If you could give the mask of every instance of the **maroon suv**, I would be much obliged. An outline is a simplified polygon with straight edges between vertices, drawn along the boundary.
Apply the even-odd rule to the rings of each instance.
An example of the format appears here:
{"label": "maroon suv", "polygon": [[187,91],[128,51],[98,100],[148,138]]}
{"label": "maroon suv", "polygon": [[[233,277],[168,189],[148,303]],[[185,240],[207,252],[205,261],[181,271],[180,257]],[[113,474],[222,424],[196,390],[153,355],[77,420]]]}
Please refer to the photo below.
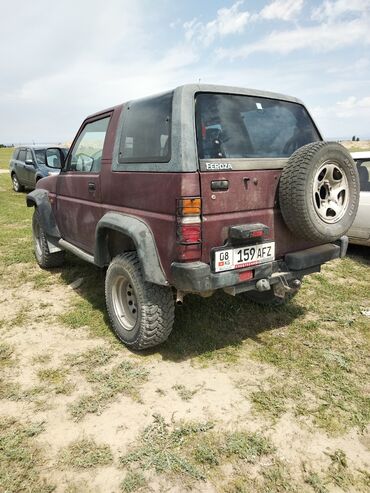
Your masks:
{"label": "maroon suv", "polygon": [[36,190],[27,195],[27,206],[34,206],[33,229],[36,259],[41,267],[46,268],[62,265],[65,249],[100,267],[108,266],[105,284],[106,303],[113,329],[124,343],[134,349],[144,349],[161,343],[169,336],[173,325],[175,296],[179,304],[186,293],[208,296],[218,289],[262,303],[282,303],[298,290],[304,275],[319,271],[322,263],[346,255],[347,237],[343,236],[352,224],[358,206],[359,190],[358,175],[349,153],[340,144],[324,142],[308,111],[299,100],[283,95],[239,88],[205,85],[185,85],[163,94],[126,103],[92,115],[84,121],[69,151],[60,174],[39,180]]}

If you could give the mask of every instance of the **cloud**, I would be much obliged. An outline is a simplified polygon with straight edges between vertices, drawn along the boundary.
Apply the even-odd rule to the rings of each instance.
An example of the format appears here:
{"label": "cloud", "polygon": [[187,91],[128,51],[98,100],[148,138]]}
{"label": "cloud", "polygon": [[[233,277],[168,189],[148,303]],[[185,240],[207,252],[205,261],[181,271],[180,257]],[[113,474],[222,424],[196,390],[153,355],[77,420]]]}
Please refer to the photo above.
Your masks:
{"label": "cloud", "polygon": [[260,18],[269,20],[276,19],[287,21],[294,20],[301,11],[303,6],[304,0],[276,0],[266,6],[260,11],[259,16]]}
{"label": "cloud", "polygon": [[251,14],[247,11],[240,10],[241,5],[245,2],[239,0],[229,8],[222,8],[217,11],[217,14],[215,19],[206,23],[197,20],[197,18],[185,23],[184,22],[185,36],[188,41],[194,41],[201,42],[204,46],[208,46],[218,38],[237,33],[242,33],[251,17]]}
{"label": "cloud", "polygon": [[237,48],[223,49],[218,50],[218,54],[223,57],[232,59],[241,58],[245,58],[254,53],[261,52],[287,54],[299,50],[305,49],[323,52],[328,52],[358,43],[367,45],[370,44],[370,23],[368,17],[362,17],[348,22],[326,23],[314,26],[306,27],[299,27],[293,30],[275,31],[264,38],[256,42],[247,44]]}
{"label": "cloud", "polygon": [[370,8],[370,0],[339,0],[333,1],[325,0],[322,5],[313,10],[311,18],[318,21],[327,21],[331,22],[346,15],[356,13],[362,13],[369,12]]}

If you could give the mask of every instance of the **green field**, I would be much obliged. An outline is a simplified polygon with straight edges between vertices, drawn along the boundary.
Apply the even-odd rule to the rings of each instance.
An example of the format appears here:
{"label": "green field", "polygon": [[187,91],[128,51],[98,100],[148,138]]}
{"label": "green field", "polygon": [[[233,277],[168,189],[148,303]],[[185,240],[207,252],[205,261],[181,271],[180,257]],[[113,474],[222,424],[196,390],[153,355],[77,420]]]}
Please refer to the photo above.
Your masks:
{"label": "green field", "polygon": [[9,162],[10,160],[14,149],[12,148],[0,148],[0,169],[9,169]]}
{"label": "green field", "polygon": [[[370,438],[369,359],[370,335],[370,248],[351,247],[347,258],[326,264],[320,273],[306,277],[298,295],[285,307],[263,308],[247,301],[241,296],[234,298],[221,292],[206,300],[190,295],[185,298],[183,307],[176,308],[175,329],[164,346],[142,354],[132,353],[119,343],[110,330],[104,306],[104,272],[69,255],[65,267],[48,272],[38,268],[33,257],[31,230],[32,211],[25,206],[25,194],[12,192],[8,174],[0,175],[0,492],[100,491],[193,491],[240,493],[369,491]],[[0,168],[7,168],[9,150],[0,149]]]}

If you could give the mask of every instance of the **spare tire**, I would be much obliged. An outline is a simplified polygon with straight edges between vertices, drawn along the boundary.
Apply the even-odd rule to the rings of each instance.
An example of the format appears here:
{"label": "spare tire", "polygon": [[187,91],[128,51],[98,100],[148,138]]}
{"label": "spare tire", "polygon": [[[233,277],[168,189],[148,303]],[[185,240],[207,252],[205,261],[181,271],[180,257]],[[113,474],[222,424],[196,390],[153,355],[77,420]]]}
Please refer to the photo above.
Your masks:
{"label": "spare tire", "polygon": [[355,164],[348,151],[340,144],[333,142],[313,142],[298,149],[292,154],[282,172],[279,185],[279,200],[281,212],[287,226],[293,233],[301,238],[318,242],[335,241],[347,232],[354,220],[358,208],[360,187],[358,175]]}

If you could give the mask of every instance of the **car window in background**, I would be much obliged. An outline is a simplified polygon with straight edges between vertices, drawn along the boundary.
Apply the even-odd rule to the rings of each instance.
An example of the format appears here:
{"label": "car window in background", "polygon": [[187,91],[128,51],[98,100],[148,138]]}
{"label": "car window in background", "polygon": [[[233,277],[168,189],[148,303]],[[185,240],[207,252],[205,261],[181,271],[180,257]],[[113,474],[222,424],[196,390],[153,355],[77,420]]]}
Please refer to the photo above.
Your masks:
{"label": "car window in background", "polygon": [[24,162],[25,162],[26,155],[26,151],[25,149],[21,149],[18,156],[18,160]]}
{"label": "car window in background", "polygon": [[370,159],[366,160],[356,160],[356,163],[360,181],[360,190],[363,191],[370,191]]}
{"label": "car window in background", "polygon": [[321,139],[312,121],[305,108],[300,104],[284,101],[258,97],[221,94],[215,94],[199,93],[196,98],[196,116],[198,152],[200,158],[263,158],[270,157],[274,158],[289,157],[295,150],[304,145]]}
{"label": "car window in background", "polygon": [[43,149],[37,149],[39,150],[35,150],[35,153],[37,164],[45,165],[46,161],[45,156],[45,150]]}
{"label": "car window in background", "polygon": [[30,149],[27,149],[26,154],[26,161],[33,161],[33,158],[32,153]]}

